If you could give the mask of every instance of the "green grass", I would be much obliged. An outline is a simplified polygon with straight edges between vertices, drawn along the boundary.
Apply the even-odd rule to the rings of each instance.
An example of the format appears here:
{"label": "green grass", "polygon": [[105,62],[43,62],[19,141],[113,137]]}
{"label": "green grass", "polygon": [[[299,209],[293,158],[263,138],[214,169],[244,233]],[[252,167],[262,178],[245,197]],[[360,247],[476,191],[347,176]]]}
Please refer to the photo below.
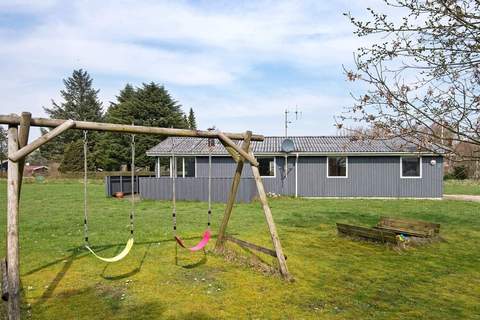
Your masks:
{"label": "green grass", "polygon": [[[168,202],[143,201],[138,204],[136,219],[136,244],[127,258],[117,264],[104,264],[82,250],[82,186],[77,180],[69,183],[25,184],[23,188],[21,211],[21,277],[24,297],[22,311],[27,318],[36,319],[405,319],[480,319],[480,299],[480,203],[458,201],[372,200],[324,200],[274,199],[271,204],[290,270],[296,279],[295,283],[285,283],[275,276],[269,276],[244,266],[228,262],[208,252],[206,263],[202,264],[203,255],[178,251],[179,265],[175,265],[175,245],[171,238],[171,208]],[[386,246],[357,241],[337,236],[335,221],[369,226],[375,223],[380,215],[415,218],[442,223],[441,232],[446,241],[400,252]],[[121,249],[127,238],[129,202],[105,197],[102,184],[91,184],[89,189],[91,202],[90,227],[92,244],[98,246],[102,255],[111,256]],[[269,239],[259,203],[236,205],[228,232],[256,243],[268,245]],[[206,203],[182,202],[178,204],[179,233],[193,243],[202,232],[206,221]],[[222,215],[223,204],[215,204],[212,227],[216,230]],[[4,212],[6,205],[6,185],[3,179],[0,186],[0,207]],[[1,214],[2,232],[0,246],[4,247],[5,214]],[[271,264],[274,259],[263,257]],[[183,267],[197,263],[197,267]]]}
{"label": "green grass", "polygon": [[480,180],[446,180],[444,183],[444,194],[453,194],[474,195],[480,195]]}

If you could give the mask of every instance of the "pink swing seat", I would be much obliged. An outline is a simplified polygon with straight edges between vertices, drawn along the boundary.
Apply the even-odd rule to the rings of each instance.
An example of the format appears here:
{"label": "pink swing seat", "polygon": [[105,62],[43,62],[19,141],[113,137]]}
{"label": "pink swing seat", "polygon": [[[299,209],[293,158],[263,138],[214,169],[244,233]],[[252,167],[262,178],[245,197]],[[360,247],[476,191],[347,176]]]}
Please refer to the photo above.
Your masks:
{"label": "pink swing seat", "polygon": [[208,243],[211,237],[211,233],[210,230],[206,230],[204,233],[202,238],[200,242],[194,246],[192,247],[187,247],[184,243],[182,239],[177,236],[175,236],[175,239],[178,244],[182,247],[189,250],[189,251],[194,252],[198,251],[204,248]]}

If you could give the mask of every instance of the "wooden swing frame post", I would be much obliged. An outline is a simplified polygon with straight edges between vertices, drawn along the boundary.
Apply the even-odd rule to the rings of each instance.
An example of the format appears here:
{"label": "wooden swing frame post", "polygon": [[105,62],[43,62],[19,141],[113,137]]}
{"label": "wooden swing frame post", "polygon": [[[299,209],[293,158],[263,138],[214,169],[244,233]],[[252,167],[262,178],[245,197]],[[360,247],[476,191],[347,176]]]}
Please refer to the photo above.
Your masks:
{"label": "wooden swing frame post", "polygon": [[[252,132],[246,131],[243,144],[241,148],[235,145],[235,150],[240,151],[239,159],[232,183],[225,210],[222,222],[220,226],[215,249],[216,253],[221,253],[224,248],[225,241],[228,240],[242,246],[268,254],[276,257],[279,265],[279,270],[281,275],[285,280],[289,281],[293,280],[288,270],[286,260],[273,217],[258,167],[258,162],[252,163],[250,160],[251,158],[256,159],[252,151],[250,141],[252,136]],[[272,254],[272,250],[255,245],[242,240],[227,236],[226,231],[232,212],[241,178],[245,160],[249,160],[256,185],[260,202],[261,202],[265,217],[270,233],[275,255]],[[226,138],[221,140],[225,142],[229,142]]]}
{"label": "wooden swing frame post", "polygon": [[[2,287],[8,291],[8,320],[15,320],[20,319],[20,301],[19,248],[19,207],[24,165],[26,156],[65,131],[71,129],[139,134],[150,134],[168,137],[186,137],[217,138],[230,149],[238,153],[237,169],[234,176],[224,216],[217,241],[216,248],[222,247],[225,237],[226,229],[236,197],[244,162],[247,161],[251,164],[260,198],[272,239],[273,244],[280,266],[280,272],[284,278],[290,279],[282,249],[276,230],[261,179],[258,172],[258,163],[250,147],[250,141],[264,141],[264,136],[256,135],[249,131],[245,133],[227,133],[223,132],[139,126],[122,124],[102,123],[56,119],[32,118],[30,113],[24,112],[19,116],[15,114],[9,115],[0,115],[0,124],[8,125],[8,154],[7,197],[7,286],[3,282]],[[28,144],[28,138],[31,126],[55,128],[54,129]],[[244,140],[241,150],[233,140]]]}

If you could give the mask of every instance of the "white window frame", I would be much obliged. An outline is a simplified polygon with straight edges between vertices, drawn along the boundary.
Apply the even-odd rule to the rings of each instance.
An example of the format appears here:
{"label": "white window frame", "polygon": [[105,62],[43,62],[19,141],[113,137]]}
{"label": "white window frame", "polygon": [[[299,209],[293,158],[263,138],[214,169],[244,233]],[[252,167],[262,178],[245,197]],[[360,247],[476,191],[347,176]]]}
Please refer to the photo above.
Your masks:
{"label": "white window frame", "polygon": [[415,156],[404,156],[400,157],[400,175],[401,179],[422,179],[423,175],[423,160],[421,156],[420,157],[416,157],[419,159],[420,163],[420,175],[418,176],[403,176],[403,158],[415,158]]}
{"label": "white window frame", "polygon": [[[172,178],[172,157],[170,156],[158,156],[157,159],[157,164],[156,177],[159,178],[163,178],[168,177]],[[160,158],[168,158],[169,160],[169,176],[161,176],[160,162]]]}
{"label": "white window frame", "polygon": [[274,175],[272,176],[265,176],[261,175],[261,178],[276,178],[276,173],[277,169],[275,168],[277,168],[276,163],[276,156],[259,156],[261,157],[257,157],[257,159],[273,158],[274,162],[273,160],[274,165],[273,163],[274,169],[273,167]]}
{"label": "white window frame", "polygon": [[[327,156],[326,167],[326,174],[327,178],[336,179],[347,179],[349,176],[349,157],[347,156],[343,156],[339,155],[337,156]],[[344,176],[330,176],[329,173],[329,159],[334,157],[336,158],[339,157],[345,157],[346,159],[346,175]]]}
{"label": "white window frame", "polygon": [[[185,178],[185,157],[193,157],[195,162],[194,167],[194,178],[197,178],[197,157],[195,156],[175,156],[175,159],[181,158],[182,160],[182,174],[180,177],[177,175],[176,177],[178,178]],[[172,178],[173,170],[173,157],[170,157],[170,178]],[[178,172],[178,167],[177,170]]]}

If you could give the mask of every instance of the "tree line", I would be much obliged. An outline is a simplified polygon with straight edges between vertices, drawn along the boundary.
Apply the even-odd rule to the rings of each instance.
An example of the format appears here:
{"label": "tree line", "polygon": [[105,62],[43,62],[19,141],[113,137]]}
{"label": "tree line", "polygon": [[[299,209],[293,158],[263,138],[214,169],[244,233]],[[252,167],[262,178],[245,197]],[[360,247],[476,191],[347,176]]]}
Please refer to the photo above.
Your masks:
{"label": "tree line", "polygon": [[[64,88],[60,92],[63,102],[52,101],[51,107],[44,107],[45,112],[51,118],[139,125],[148,126],[196,129],[197,125],[194,111],[191,107],[187,115],[183,112],[181,104],[173,98],[164,86],[153,82],[143,83],[139,88],[128,84],[119,92],[115,102],[110,102],[105,111],[98,95],[100,91],[93,87],[93,80],[87,71],[81,69],[73,71],[71,76],[63,80]],[[131,157],[131,135],[106,132],[88,131],[87,135],[88,161],[89,170],[96,170],[115,171],[120,169],[122,165],[129,164]],[[83,170],[83,160],[84,132],[79,130],[69,130],[50,142],[46,144],[30,156],[29,160],[38,164],[49,162],[55,162],[60,163],[59,170],[63,172],[74,172]],[[136,167],[154,169],[154,159],[146,156],[146,151],[160,142],[163,138],[153,135],[136,135],[135,139],[136,159]],[[0,160],[6,159],[6,130],[0,127]],[[43,135],[50,129],[41,128]]]}

